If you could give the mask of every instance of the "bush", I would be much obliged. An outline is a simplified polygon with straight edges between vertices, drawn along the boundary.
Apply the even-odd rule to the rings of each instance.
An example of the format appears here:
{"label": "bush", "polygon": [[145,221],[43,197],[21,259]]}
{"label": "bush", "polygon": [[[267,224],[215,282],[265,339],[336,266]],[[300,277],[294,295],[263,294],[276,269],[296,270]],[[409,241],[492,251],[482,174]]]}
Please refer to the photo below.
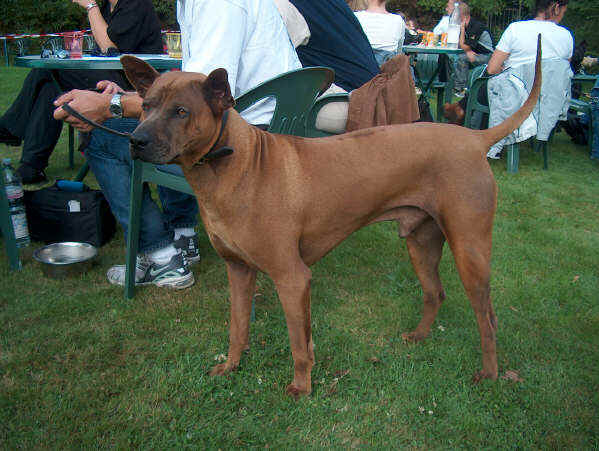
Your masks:
{"label": "bush", "polygon": [[[0,35],[12,33],[45,33],[89,28],[86,11],[79,6],[67,0],[0,0]],[[157,13],[161,21],[163,29],[175,29],[177,26],[174,0],[152,0]]]}

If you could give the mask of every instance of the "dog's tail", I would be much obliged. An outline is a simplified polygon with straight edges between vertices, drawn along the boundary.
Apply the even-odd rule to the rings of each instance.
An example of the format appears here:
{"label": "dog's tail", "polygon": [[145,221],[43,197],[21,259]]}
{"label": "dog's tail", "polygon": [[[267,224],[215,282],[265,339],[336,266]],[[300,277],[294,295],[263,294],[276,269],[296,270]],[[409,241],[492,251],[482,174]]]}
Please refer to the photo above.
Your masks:
{"label": "dog's tail", "polygon": [[531,113],[540,96],[542,82],[541,59],[542,55],[541,42],[541,34],[538,35],[537,51],[535,69],[535,75],[532,89],[528,98],[519,110],[500,124],[492,128],[483,131],[483,136],[487,141],[489,146],[494,144],[518,128]]}

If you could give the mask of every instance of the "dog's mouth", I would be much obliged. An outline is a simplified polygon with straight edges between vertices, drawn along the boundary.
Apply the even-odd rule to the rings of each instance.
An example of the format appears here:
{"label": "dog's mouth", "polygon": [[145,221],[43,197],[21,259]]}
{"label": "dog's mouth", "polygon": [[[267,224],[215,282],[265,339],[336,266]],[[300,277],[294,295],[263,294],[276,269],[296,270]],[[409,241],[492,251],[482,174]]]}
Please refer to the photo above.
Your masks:
{"label": "dog's mouth", "polygon": [[130,155],[133,160],[138,159],[148,163],[159,164],[169,164],[174,158],[171,154],[170,149],[165,146],[157,146],[156,144],[150,143],[141,144],[131,138],[130,143]]}

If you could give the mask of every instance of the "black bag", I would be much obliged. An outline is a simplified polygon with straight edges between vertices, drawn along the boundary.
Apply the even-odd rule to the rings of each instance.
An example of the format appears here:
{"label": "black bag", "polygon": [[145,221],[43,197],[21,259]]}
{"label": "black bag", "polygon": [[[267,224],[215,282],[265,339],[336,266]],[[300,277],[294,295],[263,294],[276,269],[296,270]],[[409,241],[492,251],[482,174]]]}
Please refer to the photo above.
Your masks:
{"label": "black bag", "polygon": [[86,242],[98,247],[108,242],[114,234],[116,229],[116,222],[108,204],[101,191],[91,189],[80,182],[58,181],[55,185],[35,191],[25,191],[25,204],[30,235],[32,240],[49,243],[69,241],[78,242]]}
{"label": "black bag", "polygon": [[582,145],[587,145],[589,138],[589,125],[583,121],[576,111],[569,110],[567,114],[567,120],[558,122],[558,125],[569,135],[571,139],[575,144]]}

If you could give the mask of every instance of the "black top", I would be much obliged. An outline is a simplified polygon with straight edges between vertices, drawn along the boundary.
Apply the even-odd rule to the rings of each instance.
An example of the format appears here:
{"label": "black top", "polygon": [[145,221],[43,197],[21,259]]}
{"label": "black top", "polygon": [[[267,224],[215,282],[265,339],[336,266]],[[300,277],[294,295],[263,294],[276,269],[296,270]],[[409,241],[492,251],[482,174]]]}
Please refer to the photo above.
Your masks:
{"label": "black top", "polygon": [[292,4],[297,8],[307,22],[311,34],[308,44],[297,47],[297,53],[302,66],[328,66],[335,70],[335,83],[339,86],[348,91],[358,88],[379,73],[379,67],[374,57],[372,48],[357,18],[348,6],[344,0],[291,0]]}
{"label": "black top", "polygon": [[101,8],[101,13],[108,26],[107,31],[108,36],[117,46],[121,53],[159,54],[164,52],[161,34],[161,25],[153,6],[151,0],[119,0],[111,14],[109,2],[106,0]]}
{"label": "black top", "polygon": [[492,36],[488,28],[481,22],[471,17],[469,22],[465,29],[465,44],[469,46],[475,53],[480,54],[488,54],[493,52],[492,48],[490,49],[481,44],[480,39],[483,32],[487,31],[492,41]]}

